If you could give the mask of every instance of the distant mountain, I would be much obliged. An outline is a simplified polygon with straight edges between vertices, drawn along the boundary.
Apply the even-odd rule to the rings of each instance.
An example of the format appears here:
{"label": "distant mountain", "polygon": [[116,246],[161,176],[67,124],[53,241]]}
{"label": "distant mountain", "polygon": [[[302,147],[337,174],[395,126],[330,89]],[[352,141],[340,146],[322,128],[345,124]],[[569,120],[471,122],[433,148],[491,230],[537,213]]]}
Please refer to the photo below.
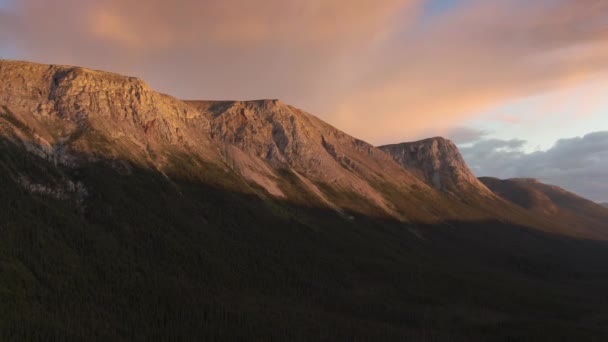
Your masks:
{"label": "distant mountain", "polygon": [[535,179],[528,179],[524,178],[501,180],[494,178],[485,177],[480,179],[487,187],[503,198],[528,210],[536,216],[552,223],[556,228],[560,226],[562,232],[576,233],[582,236],[601,236],[608,237],[606,226],[608,219],[608,209],[598,204],[555,186],[544,184]]}
{"label": "distant mountain", "polygon": [[600,203],[602,206],[607,207],[608,207],[608,203]]}
{"label": "distant mountain", "polygon": [[0,303],[0,340],[239,340],[504,341],[607,340],[608,307],[603,299],[608,282],[608,210],[558,188],[524,180],[475,179],[453,142],[440,138],[376,148],[333,127],[314,116],[277,100],[239,101],[184,101],[156,92],[140,79],[77,67],[0,61]]}
{"label": "distant mountain", "polygon": [[477,178],[471,171],[454,143],[441,137],[437,137],[414,142],[382,146],[378,147],[391,155],[396,162],[428,184],[454,198],[452,201],[463,202],[469,206],[491,213],[496,218],[500,217],[548,232],[587,238],[608,239],[608,211],[594,203],[557,187],[546,185],[531,179],[521,179],[501,180],[493,178]]}

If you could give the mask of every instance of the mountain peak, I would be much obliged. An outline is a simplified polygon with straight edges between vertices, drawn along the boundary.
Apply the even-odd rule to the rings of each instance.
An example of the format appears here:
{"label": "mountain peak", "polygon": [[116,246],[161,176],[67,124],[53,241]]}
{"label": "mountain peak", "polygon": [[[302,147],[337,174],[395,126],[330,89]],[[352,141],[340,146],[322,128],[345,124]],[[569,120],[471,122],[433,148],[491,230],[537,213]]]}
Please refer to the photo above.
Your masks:
{"label": "mountain peak", "polygon": [[441,136],[434,136],[436,137],[431,137],[412,142],[405,142],[406,144],[411,143],[430,143],[435,142],[439,144],[446,144],[455,145],[451,140]]}
{"label": "mountain peak", "polygon": [[[138,78],[73,66],[51,65],[12,61],[0,61],[0,103],[3,117],[16,124],[0,125],[6,136],[14,137],[39,150],[41,146],[46,146],[40,154],[55,158],[59,151],[66,151],[67,145],[82,152],[98,153],[103,149],[104,155],[114,157],[127,155],[143,162],[154,150],[156,156],[160,156],[167,146],[188,145],[203,149],[205,136],[199,133],[207,128],[208,120],[192,107],[170,96],[155,92],[145,82]],[[145,161],[152,164],[164,163],[159,157],[157,161]]]}
{"label": "mountain peak", "polygon": [[413,142],[408,142],[382,146],[378,147],[392,156],[394,160],[408,170],[427,182],[437,189],[449,193],[456,194],[465,192],[469,190],[473,190],[479,194],[492,195],[491,191],[484,186],[475,176],[469,168],[464,160],[457,147],[451,140],[440,137],[435,137]]}
{"label": "mountain peak", "polygon": [[64,80],[73,81],[79,78],[85,78],[80,81],[89,80],[89,81],[98,80],[105,80],[105,82],[114,82],[125,83],[127,82],[136,83],[148,89],[150,88],[143,80],[137,77],[123,75],[106,71],[103,71],[77,66],[54,64],[42,64],[30,62],[9,60],[0,60],[0,70],[6,78],[7,76],[18,77],[26,77],[31,78],[30,81],[33,81],[41,75],[50,75],[54,76],[53,80],[58,82]]}
{"label": "mountain peak", "polygon": [[192,117],[197,115],[196,111],[178,100],[154,91],[142,80],[138,78],[73,66],[50,65],[13,61],[0,61],[0,101],[15,112],[28,112],[44,116],[56,116],[76,122],[88,119],[92,116],[137,122],[151,120],[160,116]]}

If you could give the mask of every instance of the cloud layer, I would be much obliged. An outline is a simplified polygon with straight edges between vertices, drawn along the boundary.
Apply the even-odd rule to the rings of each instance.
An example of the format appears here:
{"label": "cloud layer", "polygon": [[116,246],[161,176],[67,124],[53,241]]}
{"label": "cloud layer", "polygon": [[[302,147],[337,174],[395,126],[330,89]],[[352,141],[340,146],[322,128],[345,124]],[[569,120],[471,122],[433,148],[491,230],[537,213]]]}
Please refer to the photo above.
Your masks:
{"label": "cloud layer", "polygon": [[0,48],[12,50],[16,57],[35,61],[81,65],[143,77],[159,90],[189,99],[280,98],[310,111],[356,136],[378,144],[412,139],[428,132],[444,132],[482,109],[514,98],[583,82],[587,76],[605,72],[608,65],[608,2],[595,0],[552,0],[534,1],[512,0],[464,0],[440,14],[424,12],[429,0],[180,0],[176,1],[152,0],[145,2],[130,0],[19,0],[8,10],[0,10]]}
{"label": "cloud layer", "polygon": [[462,147],[461,151],[465,159],[477,176],[492,176],[500,178],[533,177],[547,183],[557,185],[596,201],[608,202],[608,131],[601,131],[588,134],[582,137],[563,139],[556,142],[554,146],[546,151],[540,151],[532,153],[523,153],[523,148],[527,141],[522,140],[500,140],[494,139],[482,140],[469,147]]}

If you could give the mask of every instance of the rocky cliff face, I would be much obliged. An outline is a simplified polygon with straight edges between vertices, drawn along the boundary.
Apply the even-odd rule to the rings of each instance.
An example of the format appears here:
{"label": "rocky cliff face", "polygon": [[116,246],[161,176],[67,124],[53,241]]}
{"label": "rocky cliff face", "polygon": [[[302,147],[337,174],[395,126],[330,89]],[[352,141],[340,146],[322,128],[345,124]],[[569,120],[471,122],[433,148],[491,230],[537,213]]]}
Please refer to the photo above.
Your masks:
{"label": "rocky cliff face", "polygon": [[[441,216],[441,195],[393,161],[391,157],[371,145],[347,135],[312,115],[276,100],[244,101],[182,101],[154,91],[140,79],[76,67],[0,61],[0,133],[3,137],[24,145],[33,153],[53,161],[61,167],[73,167],[95,160],[109,160],[128,173],[130,165],[155,169],[170,177],[178,175],[205,179],[222,184],[235,177],[244,184],[237,185],[238,190],[302,202],[308,205],[328,207],[340,211],[353,211],[408,220],[425,218],[433,220]],[[436,203],[432,207],[424,203]]]}
{"label": "rocky cliff face", "polygon": [[449,140],[437,137],[414,142],[381,146],[379,148],[392,156],[394,160],[406,169],[437,189],[447,193],[453,194],[458,196],[464,193],[474,193],[486,196],[494,196],[475,176],[468,167],[455,144]]}
{"label": "rocky cliff face", "polygon": [[167,157],[168,147],[185,148],[191,147],[201,154],[210,154],[210,144],[204,132],[208,130],[208,120],[195,110],[181,101],[153,91],[140,79],[76,67],[47,65],[20,62],[2,61],[0,65],[0,110],[4,119],[3,130],[5,134],[23,141],[40,154],[66,162],[77,152],[91,156],[95,154],[113,158],[127,158],[140,164],[148,164],[161,167]]}
{"label": "rocky cliff face", "polygon": [[[279,173],[287,171],[295,177],[304,191],[314,194],[322,202],[332,207],[346,207],[353,210],[351,201],[341,197],[345,194],[360,198],[359,204],[366,203],[394,216],[405,218],[399,202],[409,202],[388,195],[382,188],[388,186],[398,191],[410,194],[415,187],[421,191],[427,190],[427,196],[434,196],[433,191],[426,185],[408,172],[404,172],[389,156],[371,145],[346,134],[310,114],[276,100],[261,100],[257,101],[186,101],[210,121],[210,137],[223,147],[223,157],[239,173],[262,186],[272,194],[289,197],[289,190]],[[409,201],[417,201],[413,196]]]}

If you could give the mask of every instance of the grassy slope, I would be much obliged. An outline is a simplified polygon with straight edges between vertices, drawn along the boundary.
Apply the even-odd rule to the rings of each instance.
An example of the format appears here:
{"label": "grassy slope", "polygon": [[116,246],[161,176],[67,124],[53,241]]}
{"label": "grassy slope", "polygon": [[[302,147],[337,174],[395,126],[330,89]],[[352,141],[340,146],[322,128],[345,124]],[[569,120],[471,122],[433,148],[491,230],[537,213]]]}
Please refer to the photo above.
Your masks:
{"label": "grassy slope", "polygon": [[[233,339],[324,340],[399,340],[573,340],[602,340],[608,337],[608,298],[604,290],[608,282],[608,249],[601,243],[572,240],[490,222],[459,223],[443,226],[411,226],[359,216],[350,221],[332,212],[261,200],[255,196],[225,191],[197,180],[206,176],[220,183],[238,184],[239,180],[214,169],[181,170],[171,181],[152,171],[135,169],[131,175],[122,175],[102,163],[74,170],[58,170],[42,160],[31,157],[16,146],[2,142],[0,154],[0,335],[2,340],[229,340]],[[27,193],[14,183],[13,176],[23,172],[50,184],[63,176],[84,181],[90,194],[83,212],[70,203]]]}

